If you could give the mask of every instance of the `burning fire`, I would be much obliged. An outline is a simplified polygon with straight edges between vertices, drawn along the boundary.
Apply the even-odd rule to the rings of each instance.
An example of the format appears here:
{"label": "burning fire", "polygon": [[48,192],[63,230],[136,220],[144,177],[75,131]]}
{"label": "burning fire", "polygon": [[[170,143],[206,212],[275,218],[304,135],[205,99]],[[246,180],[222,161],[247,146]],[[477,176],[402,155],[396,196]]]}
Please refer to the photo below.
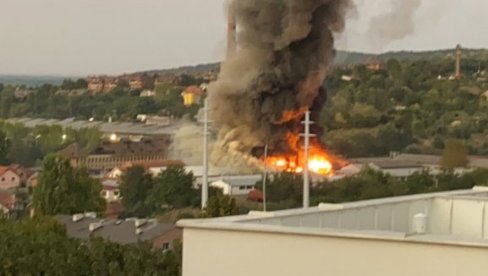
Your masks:
{"label": "burning fire", "polygon": [[[271,156],[266,159],[266,164],[271,167],[277,170],[295,173],[299,173],[303,172],[305,162],[303,154],[303,151],[298,151],[298,153],[294,155],[283,155]],[[318,146],[312,145],[310,149],[309,160],[308,165],[309,171],[317,174],[324,175],[328,175],[333,173],[334,167],[332,163],[333,158],[322,149]]]}

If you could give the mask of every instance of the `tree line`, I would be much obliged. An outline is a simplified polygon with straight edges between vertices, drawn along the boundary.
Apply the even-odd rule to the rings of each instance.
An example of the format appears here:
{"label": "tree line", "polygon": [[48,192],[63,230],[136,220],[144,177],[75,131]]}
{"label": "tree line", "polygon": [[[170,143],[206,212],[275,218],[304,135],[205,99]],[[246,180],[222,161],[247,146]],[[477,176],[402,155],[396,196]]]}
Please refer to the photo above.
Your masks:
{"label": "tree line", "polygon": [[[414,173],[404,179],[397,178],[383,172],[366,167],[359,174],[341,179],[333,182],[325,181],[317,183],[311,187],[310,198],[311,205],[314,206],[320,203],[339,203],[408,195],[465,189],[470,189],[475,186],[488,186],[488,169],[478,169],[462,174],[456,174],[453,170],[449,169],[443,170],[439,175],[433,175],[427,170]],[[303,193],[302,186],[303,180],[300,175],[285,173],[281,173],[268,180],[266,189],[269,209],[275,210],[301,207]],[[262,190],[262,182],[256,183],[256,189]]]}
{"label": "tree line", "polygon": [[[348,67],[339,67],[332,71],[325,83],[329,93],[328,101],[321,114],[321,123],[327,130],[323,138],[324,143],[332,150],[347,157],[385,156],[392,151],[415,153],[439,154],[448,139],[461,140],[470,154],[484,155],[488,153],[488,141],[484,138],[488,133],[488,99],[483,95],[488,89],[488,70],[486,57],[470,57],[463,59],[463,78],[459,81],[449,79],[454,69],[454,59],[447,56],[433,59],[403,60],[390,59],[382,70],[369,70],[363,65]],[[344,81],[343,76],[351,77]]]}
{"label": "tree line", "polygon": [[[92,94],[87,91],[82,94],[67,94],[73,89],[79,89],[86,90],[86,81],[82,80],[75,81],[67,80],[60,86],[52,85],[44,85],[32,88],[0,85],[0,118],[22,117],[63,119],[72,117],[85,120],[92,118],[96,120],[105,121],[109,118],[120,121],[134,121],[138,114],[160,115],[178,117],[186,115],[193,117],[198,110],[199,103],[189,107],[184,106],[181,93],[185,87],[171,85],[159,86],[155,88],[156,95],[152,97],[140,97],[141,90],[130,90],[125,82],[120,82],[118,86],[109,92]],[[25,95],[15,95],[18,89],[32,92]]]}
{"label": "tree line", "polygon": [[177,247],[172,251],[164,252],[153,249],[151,244],[143,242],[133,245],[121,245],[98,238],[85,242],[67,236],[63,225],[59,224],[55,219],[47,217],[40,217],[33,219],[27,219],[19,221],[0,219],[0,274],[7,275],[148,275],[181,276],[181,247]]}
{"label": "tree line", "polygon": [[76,130],[69,128],[64,129],[59,126],[38,126],[34,128],[28,128],[20,124],[13,124],[0,120],[0,164],[17,163],[28,167],[42,164],[44,157],[50,154],[58,151],[73,143],[78,143],[84,152],[89,152],[96,148],[101,140],[102,136],[101,132],[95,128],[89,128]]}

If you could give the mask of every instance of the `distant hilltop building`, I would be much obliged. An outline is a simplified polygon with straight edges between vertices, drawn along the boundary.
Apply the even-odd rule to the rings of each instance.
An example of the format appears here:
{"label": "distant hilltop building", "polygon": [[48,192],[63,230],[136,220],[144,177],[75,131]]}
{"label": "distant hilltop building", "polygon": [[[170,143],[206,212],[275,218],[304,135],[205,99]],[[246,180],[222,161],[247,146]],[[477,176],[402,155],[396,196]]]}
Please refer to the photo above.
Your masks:
{"label": "distant hilltop building", "polygon": [[182,93],[183,101],[185,106],[191,106],[191,105],[199,103],[204,93],[204,89],[202,87],[194,86],[188,86]]}
{"label": "distant hilltop building", "polygon": [[88,85],[88,91],[93,94],[100,93],[106,93],[112,90],[117,87],[117,84],[118,80],[114,77],[102,76],[99,76],[95,77],[90,77],[87,79]]}
{"label": "distant hilltop building", "polygon": [[375,71],[381,70],[385,68],[385,64],[377,57],[373,57],[366,59],[363,63],[366,68],[370,70]]}

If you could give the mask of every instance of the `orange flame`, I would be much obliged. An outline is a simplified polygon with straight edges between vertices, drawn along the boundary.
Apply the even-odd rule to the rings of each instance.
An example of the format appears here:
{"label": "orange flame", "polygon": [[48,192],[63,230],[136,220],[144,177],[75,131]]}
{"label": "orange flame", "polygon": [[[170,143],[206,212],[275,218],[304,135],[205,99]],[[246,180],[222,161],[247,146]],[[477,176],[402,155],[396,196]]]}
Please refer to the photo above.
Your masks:
{"label": "orange flame", "polygon": [[[279,155],[271,156],[266,159],[266,165],[276,170],[280,171],[284,171],[294,173],[299,173],[303,172],[304,167],[305,163],[303,151],[297,151],[296,154],[283,155]],[[309,171],[317,174],[324,175],[329,175],[333,173],[334,168],[332,160],[336,159],[324,151],[322,148],[316,145],[312,145],[310,149],[309,156],[308,167]]]}

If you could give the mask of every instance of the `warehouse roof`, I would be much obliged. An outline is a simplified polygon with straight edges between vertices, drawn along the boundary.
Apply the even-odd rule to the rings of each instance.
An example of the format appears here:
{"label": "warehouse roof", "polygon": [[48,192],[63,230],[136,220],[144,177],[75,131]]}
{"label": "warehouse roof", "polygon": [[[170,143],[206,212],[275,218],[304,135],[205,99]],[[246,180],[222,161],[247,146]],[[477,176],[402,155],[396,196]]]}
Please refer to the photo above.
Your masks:
{"label": "warehouse roof", "polygon": [[71,128],[77,130],[87,128],[98,128],[103,133],[129,134],[134,135],[172,135],[182,126],[182,122],[179,121],[167,126],[148,125],[141,123],[115,122],[85,121],[81,120],[77,121],[73,118],[69,118],[64,120],[50,119],[42,119],[38,118],[34,119],[30,118],[12,118],[5,120],[10,123],[18,123],[24,125],[25,127],[32,128],[43,125],[48,126],[52,126],[56,125],[65,128]]}

